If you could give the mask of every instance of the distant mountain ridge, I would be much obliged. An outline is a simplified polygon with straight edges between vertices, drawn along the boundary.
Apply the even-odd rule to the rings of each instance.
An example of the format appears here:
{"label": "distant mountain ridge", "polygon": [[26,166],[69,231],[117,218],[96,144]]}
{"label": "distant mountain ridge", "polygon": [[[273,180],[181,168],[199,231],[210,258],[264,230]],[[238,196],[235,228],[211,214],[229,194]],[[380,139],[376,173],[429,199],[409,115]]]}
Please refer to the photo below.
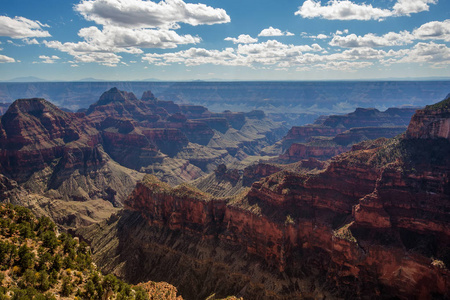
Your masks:
{"label": "distant mountain ridge", "polygon": [[23,98],[43,97],[59,106],[76,111],[81,108],[88,108],[98,97],[103,92],[113,87],[140,95],[145,91],[150,90],[161,100],[165,100],[206,106],[210,111],[221,112],[225,110],[238,111],[250,111],[256,109],[262,110],[268,113],[310,113],[318,115],[329,114],[348,113],[359,107],[375,107],[380,110],[405,105],[421,107],[444,98],[450,88],[450,81],[383,81],[301,82],[161,82],[118,82],[88,81],[86,82],[36,82],[32,83],[0,82],[0,102],[9,102]]}
{"label": "distant mountain ridge", "polygon": [[27,76],[25,77],[19,77],[8,80],[3,81],[5,82],[47,82],[48,80],[40,78],[33,76]]}

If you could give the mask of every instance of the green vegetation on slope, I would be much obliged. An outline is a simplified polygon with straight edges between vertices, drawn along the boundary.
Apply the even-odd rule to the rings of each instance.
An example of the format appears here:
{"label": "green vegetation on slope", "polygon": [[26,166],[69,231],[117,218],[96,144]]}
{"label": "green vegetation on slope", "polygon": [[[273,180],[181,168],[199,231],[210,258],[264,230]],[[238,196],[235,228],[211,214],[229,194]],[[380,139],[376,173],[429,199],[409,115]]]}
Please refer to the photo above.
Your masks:
{"label": "green vegetation on slope", "polygon": [[416,168],[431,167],[435,167],[448,164],[450,160],[448,153],[450,153],[450,141],[442,138],[426,140],[419,142],[413,139],[406,139],[400,136],[386,141],[379,149],[378,147],[376,154],[372,160],[372,164],[378,167],[383,167],[390,163],[397,162],[400,168],[407,172],[415,172]]}
{"label": "green vegetation on slope", "polygon": [[[161,295],[176,296],[176,288],[165,283],[148,282],[149,289],[146,285],[132,286],[118,279],[113,274],[102,275],[92,262],[88,245],[65,233],[59,233],[54,223],[48,217],[35,218],[31,211],[23,207],[6,204],[0,204],[0,299],[55,299],[59,298],[82,299],[175,299],[175,297],[165,297]],[[171,286],[168,294],[167,286]]]}
{"label": "green vegetation on slope", "polygon": [[431,105],[428,105],[424,108],[427,110],[437,110],[442,109],[442,110],[446,109],[450,109],[450,93],[445,99],[435,104]]}

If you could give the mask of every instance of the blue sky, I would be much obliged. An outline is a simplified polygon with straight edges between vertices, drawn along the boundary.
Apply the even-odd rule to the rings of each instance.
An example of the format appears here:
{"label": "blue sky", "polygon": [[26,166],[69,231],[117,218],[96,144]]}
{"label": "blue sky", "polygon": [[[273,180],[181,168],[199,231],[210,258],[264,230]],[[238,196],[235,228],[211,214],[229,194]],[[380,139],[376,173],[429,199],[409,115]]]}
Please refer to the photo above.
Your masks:
{"label": "blue sky", "polygon": [[77,1],[45,0],[2,0],[0,4],[0,80],[29,76],[34,76],[50,80],[77,80],[90,77],[108,80],[139,80],[153,78],[163,80],[317,80],[362,79],[450,76],[450,0],[380,0],[376,1],[336,0],[329,1],[309,0],[243,0],[201,0],[197,1],[169,0],[162,1],[136,0],[81,0]]}

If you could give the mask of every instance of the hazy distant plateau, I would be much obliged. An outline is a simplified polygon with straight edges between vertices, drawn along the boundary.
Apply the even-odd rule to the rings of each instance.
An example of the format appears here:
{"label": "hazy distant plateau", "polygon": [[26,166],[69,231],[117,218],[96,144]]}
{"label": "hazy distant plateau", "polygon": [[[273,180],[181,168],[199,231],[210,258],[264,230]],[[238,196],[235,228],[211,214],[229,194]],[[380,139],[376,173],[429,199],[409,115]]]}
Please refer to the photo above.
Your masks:
{"label": "hazy distant plateau", "polygon": [[6,82],[0,83],[0,102],[9,103],[20,98],[42,97],[61,107],[76,111],[81,108],[87,108],[90,104],[94,103],[103,92],[113,87],[133,92],[140,97],[144,91],[151,90],[160,100],[172,100],[178,103],[187,103],[203,105],[216,112],[220,112],[224,110],[241,111],[248,111],[259,108],[267,113],[302,113],[319,114],[346,113],[352,111],[357,107],[374,107],[384,111],[387,107],[410,106],[421,107],[435,102],[445,97],[450,89],[450,81],[361,81],[357,82],[343,81],[316,81],[314,82],[40,82],[28,83]]}

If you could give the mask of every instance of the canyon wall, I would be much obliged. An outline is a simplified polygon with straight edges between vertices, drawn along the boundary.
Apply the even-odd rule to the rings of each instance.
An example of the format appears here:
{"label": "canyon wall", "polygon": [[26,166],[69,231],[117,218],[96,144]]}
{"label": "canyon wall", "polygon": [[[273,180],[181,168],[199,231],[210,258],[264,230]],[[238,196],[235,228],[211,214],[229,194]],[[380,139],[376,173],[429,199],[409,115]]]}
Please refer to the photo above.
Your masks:
{"label": "canyon wall", "polygon": [[[101,261],[112,259],[116,260],[105,269],[135,280],[169,278],[189,298],[193,299],[209,288],[213,291],[218,281],[230,291],[249,299],[291,299],[296,297],[362,299],[429,299],[450,297],[449,251],[450,247],[449,215],[450,207],[450,142],[434,125],[423,128],[428,123],[415,116],[411,124],[407,134],[393,139],[381,139],[363,142],[352,147],[351,151],[337,156],[327,163],[324,170],[306,174],[285,170],[274,173],[253,184],[249,190],[229,198],[217,198],[186,185],[173,188],[158,181],[155,177],[146,176],[125,202],[126,208],[117,218],[104,225],[109,235],[114,233],[115,237],[106,242],[100,230],[92,230],[87,235],[93,246],[96,257]],[[445,124],[446,115],[441,111],[436,119],[435,106],[429,114],[434,123]],[[186,265],[194,265],[199,277],[187,279],[183,275],[187,270]],[[166,259],[171,260],[173,269],[163,271],[161,262]],[[138,251],[138,260],[125,256],[128,251]],[[140,239],[132,238],[129,233],[139,233]],[[412,134],[418,131],[428,132],[418,137]],[[438,107],[447,107],[447,98]],[[153,270],[141,274],[136,270]],[[182,260],[186,263],[176,264],[172,262]],[[114,256],[104,251],[105,246]],[[220,269],[223,277],[217,275]]]}

